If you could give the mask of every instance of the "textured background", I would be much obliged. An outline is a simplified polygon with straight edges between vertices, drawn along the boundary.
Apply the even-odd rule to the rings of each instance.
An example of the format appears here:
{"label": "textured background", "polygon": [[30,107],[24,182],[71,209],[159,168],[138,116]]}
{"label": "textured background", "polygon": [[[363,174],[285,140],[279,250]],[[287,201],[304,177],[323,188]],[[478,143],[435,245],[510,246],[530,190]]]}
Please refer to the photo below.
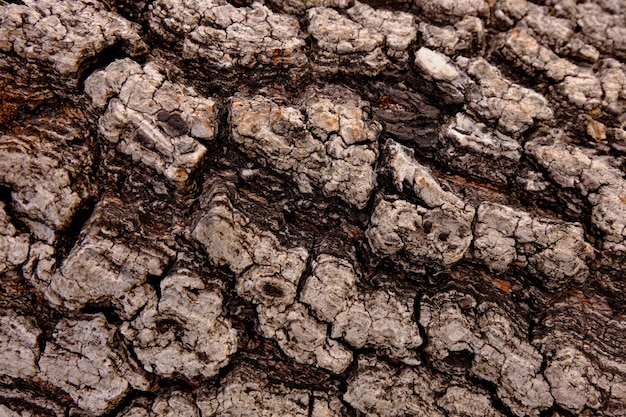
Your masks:
{"label": "textured background", "polygon": [[448,1],[248,0],[0,0],[0,416],[198,416],[543,416],[626,416],[626,181],[626,2],[622,0],[575,1],[475,0]]}

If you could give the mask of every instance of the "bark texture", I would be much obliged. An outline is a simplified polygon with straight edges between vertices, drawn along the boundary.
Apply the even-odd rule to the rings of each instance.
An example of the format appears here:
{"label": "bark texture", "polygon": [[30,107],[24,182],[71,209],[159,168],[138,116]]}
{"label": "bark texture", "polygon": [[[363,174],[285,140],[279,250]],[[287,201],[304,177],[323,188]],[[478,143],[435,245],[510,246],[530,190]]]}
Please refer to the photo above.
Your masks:
{"label": "bark texture", "polygon": [[622,0],[460,0],[258,0],[0,0],[0,416],[208,417],[213,416],[366,416],[517,417],[626,416],[626,3]]}

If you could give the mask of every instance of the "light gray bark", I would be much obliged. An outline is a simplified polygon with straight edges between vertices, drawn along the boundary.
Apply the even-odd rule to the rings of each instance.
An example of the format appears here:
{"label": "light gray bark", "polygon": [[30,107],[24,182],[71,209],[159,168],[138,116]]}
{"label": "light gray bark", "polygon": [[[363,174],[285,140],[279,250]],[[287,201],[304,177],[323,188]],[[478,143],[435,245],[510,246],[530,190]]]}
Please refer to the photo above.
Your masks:
{"label": "light gray bark", "polygon": [[380,1],[330,0],[13,0],[0,2],[0,416],[206,417],[211,416],[602,416],[626,416],[626,177],[626,5],[623,1],[489,0]]}

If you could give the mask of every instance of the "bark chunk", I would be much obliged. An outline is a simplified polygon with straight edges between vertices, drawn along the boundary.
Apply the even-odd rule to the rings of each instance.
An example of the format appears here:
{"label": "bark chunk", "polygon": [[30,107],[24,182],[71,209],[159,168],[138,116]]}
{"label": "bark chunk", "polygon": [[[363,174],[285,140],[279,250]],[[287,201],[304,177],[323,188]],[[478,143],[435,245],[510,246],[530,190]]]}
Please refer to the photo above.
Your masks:
{"label": "bark chunk", "polygon": [[194,402],[190,395],[180,391],[173,391],[164,395],[160,395],[150,404],[135,404],[117,415],[117,417],[200,417],[199,409]]}
{"label": "bark chunk", "polygon": [[253,3],[251,7],[238,8],[223,0],[213,0],[201,3],[184,0],[157,0],[150,5],[150,28],[169,42],[178,42],[182,38],[182,50],[184,59],[199,59],[209,67],[215,67],[220,70],[236,70],[240,68],[299,68],[307,64],[308,60],[304,52],[305,43],[296,19],[288,15],[273,13],[270,9],[258,2]]}
{"label": "bark chunk", "polygon": [[415,52],[415,59],[414,64],[426,79],[437,84],[437,88],[443,93],[446,101],[450,103],[463,103],[465,91],[470,83],[470,81],[466,74],[459,70],[451,61],[448,57],[443,54],[424,47]]}
{"label": "bark chunk", "polygon": [[377,10],[363,3],[355,1],[355,5],[346,11],[350,18],[371,30],[383,33],[385,38],[385,51],[390,61],[395,62],[401,68],[406,68],[409,58],[410,48],[417,38],[417,33],[415,17],[411,14],[403,12],[395,12],[383,10]]}
{"label": "bark chunk", "polygon": [[451,380],[442,375],[433,373],[425,366],[393,368],[386,363],[370,356],[359,357],[357,370],[348,381],[348,387],[343,399],[361,412],[368,416],[379,417],[387,416],[396,417],[411,415],[444,416],[482,416],[499,417],[503,415],[493,407],[487,393],[478,388],[466,389],[456,384],[463,384],[463,380]]}
{"label": "bark chunk", "polygon": [[476,377],[497,384],[497,395],[514,414],[520,416],[530,415],[537,416],[554,403],[550,388],[543,375],[539,373],[543,359],[540,353],[522,337],[520,330],[502,308],[494,303],[488,302],[478,303],[473,296],[455,291],[451,291],[422,299],[420,317],[420,324],[425,328],[429,343],[426,349],[432,357],[434,365],[443,371],[454,372],[455,368],[454,355],[460,353],[469,354],[469,371]]}
{"label": "bark chunk", "polygon": [[528,268],[532,273],[541,275],[544,285],[550,289],[557,289],[573,281],[582,283],[589,276],[587,262],[594,257],[593,249],[584,239],[584,233],[581,225],[561,223],[539,218],[533,218],[527,213],[515,210],[509,207],[491,203],[483,203],[478,207],[475,227],[474,255],[489,265],[494,272],[505,272],[512,264]]}
{"label": "bark chunk", "polygon": [[486,180],[495,185],[506,185],[516,172],[523,150],[518,141],[500,132],[490,130],[485,124],[477,122],[465,113],[458,113],[440,131],[441,142],[446,146],[439,150],[438,155],[449,166],[458,171],[481,180]]}
{"label": "bark chunk", "polygon": [[61,305],[71,309],[78,309],[88,304],[112,303],[124,317],[133,315],[138,307],[133,300],[136,296],[142,297],[140,287],[150,275],[158,276],[162,274],[165,266],[173,256],[174,252],[158,240],[147,239],[136,241],[127,237],[122,239],[118,235],[134,232],[133,222],[122,201],[114,198],[105,198],[97,206],[84,228],[80,239],[57,268],[55,264],[53,247],[38,244],[31,253],[28,277],[34,285],[42,291],[53,305]]}
{"label": "bark chunk", "polygon": [[145,306],[136,319],[122,325],[121,332],[133,347],[139,361],[143,364],[146,371],[167,377],[171,377],[180,374],[191,380],[200,376],[211,377],[217,374],[221,368],[229,364],[229,358],[237,349],[237,334],[223,314],[223,297],[218,290],[208,288],[198,274],[180,267],[160,282],[160,298],[152,291],[148,290]]}
{"label": "bark chunk", "polygon": [[202,162],[207,150],[201,142],[213,140],[217,133],[217,103],[212,99],[201,97],[191,88],[170,82],[154,65],[148,64],[143,68],[130,59],[114,61],[105,70],[96,72],[85,81],[85,92],[90,97],[95,108],[99,110],[107,109],[98,121],[99,132],[122,153],[154,170],[176,186],[183,188],[189,184],[189,178]]}
{"label": "bark chunk", "polygon": [[608,306],[604,297],[580,291],[575,291],[552,306],[536,331],[535,343],[547,358],[547,365],[544,373],[549,384],[556,403],[572,413],[609,416],[624,416],[623,404],[626,399],[626,365],[624,359],[624,333],[626,323],[622,317],[615,319],[611,317],[612,309]]}
{"label": "bark chunk", "polygon": [[616,167],[618,162],[609,156],[600,156],[552,137],[545,137],[529,142],[526,146],[526,151],[548,170],[550,177],[560,186],[576,190],[588,201],[591,206],[590,220],[602,235],[605,249],[611,252],[622,253],[626,251],[625,239],[626,217],[626,184],[624,180],[622,171]]}
{"label": "bark chunk", "polygon": [[565,59],[559,57],[548,48],[544,47],[524,30],[515,28],[503,35],[501,53],[507,58],[516,62],[518,66],[528,71],[533,74],[541,74],[550,79],[557,81],[561,81],[567,76],[576,76],[580,70],[577,66]]}
{"label": "bark chunk", "polygon": [[316,41],[316,47],[313,51],[313,64],[319,71],[333,75],[339,72],[348,73],[362,73],[371,76],[381,73],[390,62],[383,50],[385,43],[385,34],[376,29],[372,29],[341,15],[336,11],[329,8],[317,7],[308,10],[307,16],[309,24],[308,30]]}
{"label": "bark chunk", "polygon": [[0,137],[0,183],[11,190],[12,208],[14,215],[27,224],[36,238],[51,243],[57,239],[57,232],[66,230],[85,201],[92,196],[93,190],[89,176],[94,160],[93,151],[74,121],[63,121],[57,126],[35,120],[40,130],[34,134],[4,135]]}
{"label": "bark chunk", "polygon": [[539,121],[549,120],[553,118],[553,111],[548,105],[546,98],[532,90],[513,83],[505,78],[497,68],[482,58],[477,58],[465,63],[465,60],[457,61],[462,68],[466,69],[467,73],[476,83],[477,88],[469,91],[466,96],[468,108],[475,112],[486,121],[494,123],[503,133],[518,136]]}
{"label": "bark chunk", "polygon": [[38,338],[41,332],[32,319],[21,316],[10,310],[0,317],[0,371],[3,377],[7,376],[11,378],[21,378],[25,379],[34,377],[38,372],[37,362],[40,354],[38,342]]}
{"label": "bark chunk", "polygon": [[334,90],[329,87],[323,90],[311,88],[304,97],[302,110],[291,106],[280,106],[270,99],[259,96],[251,98],[233,98],[230,105],[231,135],[232,141],[242,146],[244,150],[260,157],[275,170],[292,176],[302,193],[312,193],[313,187],[320,188],[328,195],[337,195],[345,201],[361,208],[365,207],[376,184],[374,165],[378,157],[377,139],[381,129],[380,124],[370,119],[368,113],[368,104],[347,89],[336,86]]}
{"label": "bark chunk", "polygon": [[482,20],[473,16],[467,16],[453,25],[440,26],[434,25],[424,22],[419,22],[418,29],[427,48],[441,52],[448,56],[452,56],[458,54],[469,55],[481,51],[485,45],[485,26]]}
{"label": "bark chunk", "polygon": [[273,384],[269,383],[267,374],[262,370],[244,363],[227,374],[220,383],[220,388],[215,392],[206,392],[200,397],[198,402],[203,416],[214,417],[256,416],[265,417],[280,415],[299,417],[313,416],[318,417],[332,417],[344,415],[345,409],[337,397],[330,397],[327,393],[295,388],[290,388],[282,384]]}
{"label": "bark chunk", "polygon": [[102,415],[120,403],[132,388],[145,390],[149,388],[149,382],[144,375],[136,370],[136,365],[116,344],[115,339],[116,327],[109,324],[101,313],[82,320],[62,320],[56,327],[52,339],[48,343],[38,363],[42,378],[68,393],[80,409],[95,415]]}
{"label": "bark chunk", "polygon": [[451,265],[459,261],[468,250],[472,240],[471,224],[475,211],[473,207],[465,203],[457,196],[451,192],[444,190],[428,169],[417,162],[408,149],[392,141],[387,141],[389,152],[389,163],[397,188],[401,190],[405,184],[409,186],[421,204],[416,205],[404,200],[388,201],[383,199],[378,203],[370,220],[370,225],[366,233],[369,243],[374,252],[382,256],[391,256],[402,251],[415,262],[422,263],[427,260],[441,266]]}
{"label": "bark chunk", "polygon": [[78,86],[78,79],[84,67],[106,49],[120,43],[127,54],[135,56],[146,52],[147,46],[139,35],[139,25],[128,21],[117,14],[110,12],[99,2],[91,0],[80,0],[68,2],[60,2],[52,0],[25,0],[18,4],[10,3],[0,8],[0,50],[6,53],[14,53],[28,61],[43,62],[51,66],[64,82],[74,88]]}
{"label": "bark chunk", "polygon": [[460,1],[448,0],[437,0],[433,1],[425,0],[415,0],[414,3],[428,18],[436,22],[455,23],[467,16],[473,16],[486,17],[489,12],[489,2],[484,0],[464,0]]}
{"label": "bark chunk", "polygon": [[238,295],[256,305],[259,323],[259,329],[264,337],[275,339],[283,351],[300,363],[314,364],[337,373],[343,372],[352,360],[352,353],[340,343],[328,338],[326,326],[316,321],[309,313],[305,306],[296,300],[296,292],[300,278],[305,270],[309,252],[303,247],[287,248],[281,246],[273,234],[259,230],[240,212],[233,207],[226,193],[215,186],[206,192],[204,200],[207,210],[197,221],[192,234],[204,247],[213,263],[220,265],[226,265],[238,275],[236,286]]}
{"label": "bark chunk", "polygon": [[343,340],[355,348],[373,348],[381,353],[408,363],[419,363],[418,358],[414,350],[421,345],[422,339],[413,317],[413,299],[408,296],[404,299],[385,290],[378,290],[363,296],[356,286],[357,280],[354,269],[348,261],[328,255],[320,255],[313,263],[313,274],[308,277],[301,294],[300,300],[311,307],[317,317],[331,324],[331,337]]}
{"label": "bark chunk", "polygon": [[0,273],[13,269],[26,261],[28,256],[30,243],[28,234],[22,233],[21,235],[15,228],[5,210],[5,203],[0,201]]}

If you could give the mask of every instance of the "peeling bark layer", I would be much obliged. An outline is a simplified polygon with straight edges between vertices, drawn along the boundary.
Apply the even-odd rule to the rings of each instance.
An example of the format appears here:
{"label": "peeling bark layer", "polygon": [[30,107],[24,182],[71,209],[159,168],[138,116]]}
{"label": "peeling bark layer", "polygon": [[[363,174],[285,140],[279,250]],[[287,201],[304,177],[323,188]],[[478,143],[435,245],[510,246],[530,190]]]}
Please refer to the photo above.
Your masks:
{"label": "peeling bark layer", "polygon": [[431,0],[265,0],[17,0],[0,2],[0,416],[180,416],[534,416],[626,416],[626,14],[624,1]]}

